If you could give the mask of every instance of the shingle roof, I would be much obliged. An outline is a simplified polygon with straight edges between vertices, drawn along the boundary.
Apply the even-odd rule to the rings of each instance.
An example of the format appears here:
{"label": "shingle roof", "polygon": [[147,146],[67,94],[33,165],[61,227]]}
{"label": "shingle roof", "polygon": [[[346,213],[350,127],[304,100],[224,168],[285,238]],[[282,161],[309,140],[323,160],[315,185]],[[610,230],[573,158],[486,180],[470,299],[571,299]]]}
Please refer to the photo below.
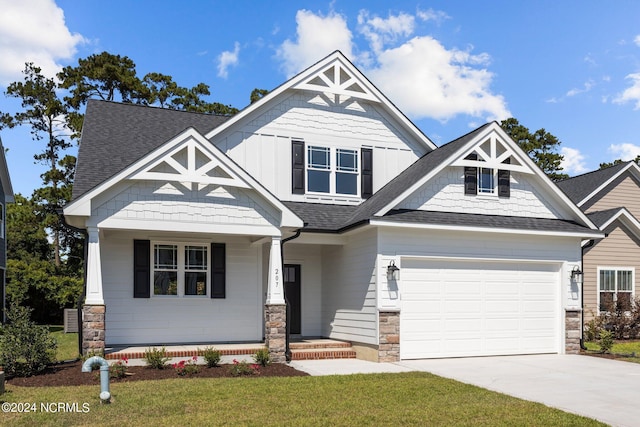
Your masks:
{"label": "shingle roof", "polygon": [[349,219],[358,206],[352,205],[335,205],[314,203],[296,202],[283,202],[289,209],[302,219],[305,224],[304,231],[336,232],[349,224]]}
{"label": "shingle roof", "polygon": [[614,216],[621,210],[624,208],[620,207],[616,207],[608,210],[593,212],[587,214],[588,218],[596,225],[600,228],[610,220]]}
{"label": "shingle roof", "polygon": [[570,232],[583,233],[586,231],[595,232],[586,227],[570,220],[493,215],[461,213],[409,210],[393,210],[381,217],[375,218],[385,221],[407,223],[415,223],[436,225],[506,229],[560,232]]}
{"label": "shingle roof", "polygon": [[479,128],[424,155],[359,206],[352,216],[351,221],[353,223],[368,219],[383,208],[395,198],[446,160],[454,153],[461,148],[487,127],[491,123],[487,123]]}
{"label": "shingle roof", "polygon": [[226,121],[230,117],[187,112],[160,108],[94,100],[90,100],[87,105],[84,122],[73,189],[72,199],[75,200],[96,186],[107,180],[133,163],[190,127],[194,128],[203,135]]}
{"label": "shingle roof", "polygon": [[629,164],[631,162],[624,162],[607,168],[594,171],[558,182],[556,184],[574,203],[578,203],[594,191],[601,185],[613,177]]}

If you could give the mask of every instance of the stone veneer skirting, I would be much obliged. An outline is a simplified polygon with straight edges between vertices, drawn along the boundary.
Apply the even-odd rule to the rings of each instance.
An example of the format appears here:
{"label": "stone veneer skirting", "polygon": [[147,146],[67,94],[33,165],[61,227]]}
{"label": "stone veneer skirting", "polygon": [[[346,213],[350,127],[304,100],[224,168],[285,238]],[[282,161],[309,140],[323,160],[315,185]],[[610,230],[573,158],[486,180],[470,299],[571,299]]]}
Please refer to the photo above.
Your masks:
{"label": "stone veneer skirting", "polygon": [[265,344],[269,351],[271,361],[277,363],[282,363],[286,361],[285,353],[286,347],[286,305],[272,304],[267,304],[265,307]]}
{"label": "stone veneer skirting", "polygon": [[104,353],[105,345],[105,314],[106,310],[104,305],[84,305],[82,309],[82,351],[84,355],[88,354],[89,352],[100,353]]}
{"label": "stone veneer skirting", "polygon": [[582,310],[578,308],[576,309],[565,309],[565,354],[576,354],[580,352],[581,326],[581,320]]}
{"label": "stone veneer skirting", "polygon": [[379,317],[379,336],[378,359],[379,362],[396,362],[400,360],[400,345],[399,341],[400,333],[400,315],[399,311],[380,311],[378,315]]}

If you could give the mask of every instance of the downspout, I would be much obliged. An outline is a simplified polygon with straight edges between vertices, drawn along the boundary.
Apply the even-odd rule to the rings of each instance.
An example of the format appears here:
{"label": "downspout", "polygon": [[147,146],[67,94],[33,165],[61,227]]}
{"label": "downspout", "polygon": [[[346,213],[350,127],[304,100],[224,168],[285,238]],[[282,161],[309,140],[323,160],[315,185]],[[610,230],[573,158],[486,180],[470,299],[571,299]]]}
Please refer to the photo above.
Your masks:
{"label": "downspout", "polygon": [[100,373],[101,391],[99,397],[103,403],[110,403],[111,393],[110,395],[109,378],[110,375],[109,370],[109,365],[107,361],[103,358],[98,356],[93,356],[85,361],[82,366],[81,370],[83,373],[92,372],[94,365],[100,365]]}
{"label": "downspout", "polygon": [[584,303],[584,253],[585,249],[587,249],[591,247],[595,244],[595,240],[591,240],[581,249],[581,263],[583,271],[583,282],[581,286],[581,294],[580,298],[581,302],[581,323],[580,330],[581,334],[580,343],[580,348],[583,350],[588,350],[584,344],[584,308],[585,310]]}
{"label": "downspout", "polygon": [[79,228],[68,224],[61,208],[57,208],[56,212],[62,220],[64,226],[69,229],[83,235],[84,236],[83,247],[83,287],[82,292],[77,302],[78,336],[78,354],[83,355],[82,340],[83,333],[82,310],[82,304],[86,296],[87,276],[87,265],[86,265],[88,253],[88,232],[84,229]]}
{"label": "downspout", "polygon": [[281,242],[280,248],[281,254],[281,261],[282,263],[281,268],[283,279],[283,288],[285,300],[286,310],[285,342],[285,358],[287,362],[291,361],[292,356],[290,348],[290,305],[288,297],[286,291],[286,287],[284,287],[284,244],[290,241],[299,237],[301,233],[301,229],[298,229],[294,235],[284,239]]}

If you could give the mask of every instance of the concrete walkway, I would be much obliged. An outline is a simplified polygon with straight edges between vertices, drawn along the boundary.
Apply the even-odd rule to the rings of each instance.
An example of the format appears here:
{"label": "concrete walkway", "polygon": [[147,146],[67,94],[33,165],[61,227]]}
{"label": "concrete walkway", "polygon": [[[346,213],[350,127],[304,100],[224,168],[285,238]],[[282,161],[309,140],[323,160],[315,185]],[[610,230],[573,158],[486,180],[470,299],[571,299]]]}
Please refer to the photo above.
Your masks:
{"label": "concrete walkway", "polygon": [[506,394],[598,420],[614,426],[640,426],[640,364],[576,355],[531,355],[523,356],[414,360],[395,363],[376,363],[353,359],[299,361],[291,362],[291,366],[314,375],[340,375],[344,374],[423,371]]}

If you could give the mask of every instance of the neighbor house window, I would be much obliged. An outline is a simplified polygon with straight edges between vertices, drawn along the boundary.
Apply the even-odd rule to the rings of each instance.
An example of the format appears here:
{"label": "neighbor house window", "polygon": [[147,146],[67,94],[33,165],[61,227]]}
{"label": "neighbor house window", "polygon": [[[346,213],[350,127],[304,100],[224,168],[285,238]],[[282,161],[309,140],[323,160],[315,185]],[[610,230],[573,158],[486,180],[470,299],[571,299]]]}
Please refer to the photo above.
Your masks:
{"label": "neighbor house window", "polygon": [[600,311],[608,311],[617,307],[623,310],[630,310],[633,292],[634,272],[633,268],[601,268],[599,272],[598,280],[599,284],[599,307]]}
{"label": "neighbor house window", "polygon": [[307,192],[352,195],[358,195],[359,181],[359,154],[358,150],[343,149],[317,146],[308,146],[307,151]]}
{"label": "neighbor house window", "polygon": [[206,296],[208,285],[208,264],[208,245],[186,244],[153,244],[153,294],[157,296]]}

